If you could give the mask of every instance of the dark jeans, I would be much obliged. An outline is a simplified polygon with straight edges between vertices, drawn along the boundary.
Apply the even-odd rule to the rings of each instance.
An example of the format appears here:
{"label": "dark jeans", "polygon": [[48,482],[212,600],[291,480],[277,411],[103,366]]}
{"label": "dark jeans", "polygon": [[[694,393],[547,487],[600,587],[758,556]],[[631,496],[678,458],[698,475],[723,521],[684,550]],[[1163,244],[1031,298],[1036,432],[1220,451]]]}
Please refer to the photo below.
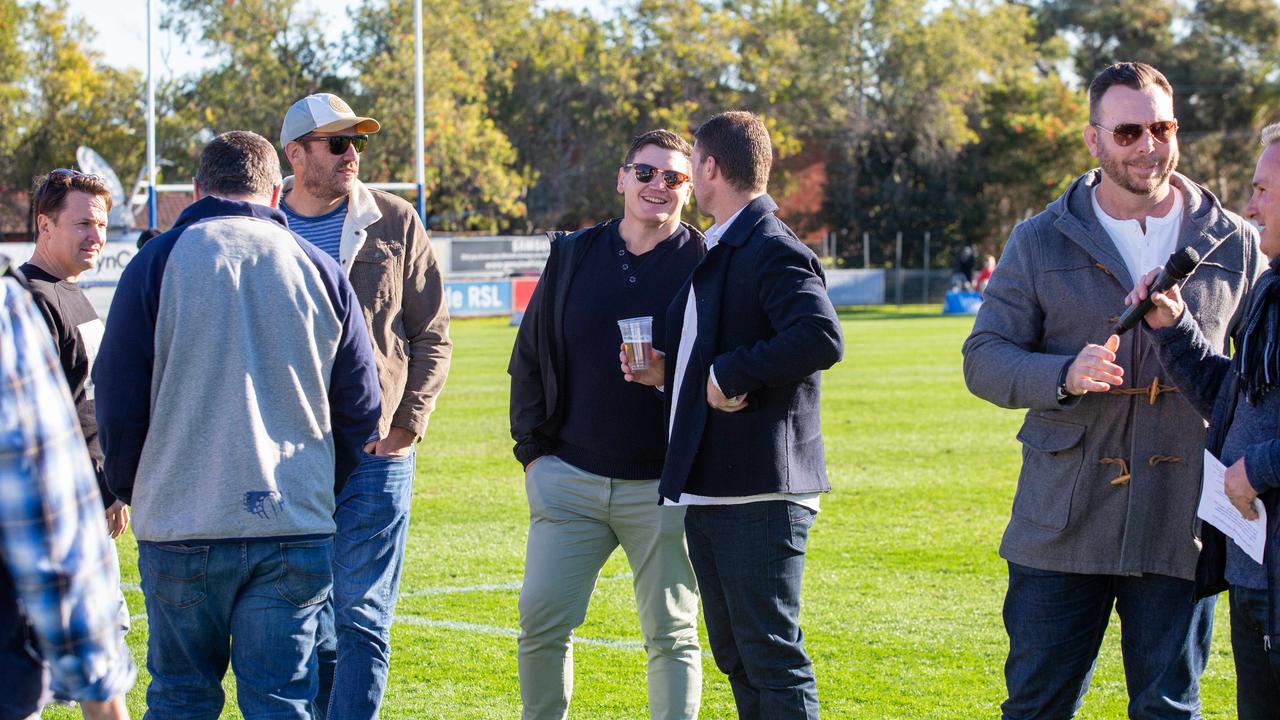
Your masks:
{"label": "dark jeans", "polygon": [[1268,610],[1267,591],[1232,585],[1230,592],[1230,617],[1232,649],[1235,663],[1237,683],[1237,707],[1239,720],[1274,720],[1280,713],[1280,647],[1276,647],[1277,639],[1272,637],[1270,650],[1264,644]]}
{"label": "dark jeans", "polygon": [[1009,585],[1004,605],[1004,619],[1011,646],[1004,670],[1009,694],[1001,709],[1004,720],[1018,720],[1071,718],[1079,708],[1089,684],[1113,606],[1121,619],[1122,653],[1129,699],[1128,716],[1137,719],[1200,719],[1199,679],[1205,667],[1211,638],[1214,597],[1196,601],[1192,581],[1158,575],[1130,576],[1092,575],[1044,571],[1009,563]]}
{"label": "dark jeans", "polygon": [[798,618],[807,537],[816,513],[806,508],[786,501],[768,501],[737,505],[689,506],[684,519],[690,558],[698,581],[709,641],[718,668],[728,676],[740,718],[746,720],[818,718],[818,700],[813,666],[805,650]]}
{"label": "dark jeans", "polygon": [[235,674],[238,705],[247,720],[264,718],[310,720],[309,707],[317,688],[314,648],[319,608],[331,589],[332,538],[301,540],[259,540],[197,545],[138,543],[138,561],[148,620],[147,668],[152,677],[147,692],[147,720],[217,720],[225,703],[222,681],[229,663]]}

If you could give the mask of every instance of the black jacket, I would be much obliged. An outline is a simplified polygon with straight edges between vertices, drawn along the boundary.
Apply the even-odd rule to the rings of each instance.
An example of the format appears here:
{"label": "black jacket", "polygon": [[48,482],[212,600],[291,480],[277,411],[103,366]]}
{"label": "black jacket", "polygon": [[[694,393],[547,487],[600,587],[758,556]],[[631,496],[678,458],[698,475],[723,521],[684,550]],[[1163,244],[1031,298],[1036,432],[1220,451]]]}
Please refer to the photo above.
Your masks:
{"label": "black jacket", "polygon": [[[774,214],[778,206],[765,194],[748,204],[695,270],[668,310],[665,375],[669,417],[683,322],[690,286],[696,291],[698,331],[680,390],[681,396],[660,485],[661,496],[677,501],[682,492],[715,497],[740,496],[777,492],[798,493],[828,491],[819,413],[821,372],[841,360],[843,348],[842,328],[826,291],[824,275],[816,256]],[[719,386],[727,397],[747,393],[747,408],[732,414],[710,409],[705,399],[705,391],[712,363]]]}
{"label": "black jacket", "polygon": [[[511,379],[510,402],[510,424],[515,456],[524,467],[537,458],[555,451],[565,411],[559,402],[560,389],[564,384],[565,352],[563,320],[565,304],[573,275],[591,244],[605,238],[611,220],[576,232],[551,232],[551,252],[519,327],[508,368]],[[685,224],[692,237],[701,242],[702,234],[695,227]]]}

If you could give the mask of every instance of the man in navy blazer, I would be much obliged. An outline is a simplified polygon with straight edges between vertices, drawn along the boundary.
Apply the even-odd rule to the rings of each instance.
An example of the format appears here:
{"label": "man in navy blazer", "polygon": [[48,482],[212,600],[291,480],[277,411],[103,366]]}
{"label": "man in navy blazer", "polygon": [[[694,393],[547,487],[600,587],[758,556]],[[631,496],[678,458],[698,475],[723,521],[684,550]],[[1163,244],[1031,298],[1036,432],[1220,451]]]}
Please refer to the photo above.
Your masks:
{"label": "man in navy blazer", "polygon": [[685,521],[690,557],[699,585],[710,644],[718,667],[728,676],[741,718],[818,718],[816,683],[797,617],[807,536],[819,507],[819,494],[828,490],[819,417],[820,373],[842,358],[842,330],[829,298],[819,261],[774,214],[778,207],[766,192],[772,157],[771,141],[762,120],[747,112],[726,112],[711,118],[696,131],[693,155],[694,190],[700,211],[717,221],[707,232],[707,253],[668,310],[666,348],[676,348],[674,357],[654,356],[651,369],[634,372],[622,361],[627,379],[666,388],[669,442],[659,489],[663,503],[687,506]]}

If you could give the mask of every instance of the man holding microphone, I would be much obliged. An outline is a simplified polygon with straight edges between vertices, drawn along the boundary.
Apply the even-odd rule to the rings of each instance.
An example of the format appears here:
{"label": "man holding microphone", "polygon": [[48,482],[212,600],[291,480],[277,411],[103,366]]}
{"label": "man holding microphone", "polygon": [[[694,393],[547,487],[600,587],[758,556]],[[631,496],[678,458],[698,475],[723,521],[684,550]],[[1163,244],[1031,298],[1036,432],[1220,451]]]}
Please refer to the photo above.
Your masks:
{"label": "man holding microphone", "polygon": [[1143,333],[1111,334],[1133,279],[1182,248],[1191,247],[1204,259],[1182,289],[1193,316],[1199,319],[1206,343],[1221,352],[1237,326],[1242,300],[1261,268],[1255,232],[1202,187],[1175,172],[1178,150],[1171,84],[1157,69],[1140,63],[1120,63],[1104,69],[1089,86],[1090,116],[1082,137],[1101,167],[1083,175],[1043,212],[1015,228],[987,288],[982,307],[963,349],[965,380],[973,394],[1003,407],[1028,409],[1019,437],[1024,456],[1010,520],[999,551],[1010,569],[1003,616],[1010,643],[1005,669],[1008,698],[1002,705],[1003,719],[1071,717],[1082,703],[1113,607],[1119,615],[1130,718],[1200,718],[1199,679],[1206,663],[1212,628],[1212,599],[1197,600],[1193,581],[1199,549],[1195,520],[1204,444],[1203,420],[1168,379]]}

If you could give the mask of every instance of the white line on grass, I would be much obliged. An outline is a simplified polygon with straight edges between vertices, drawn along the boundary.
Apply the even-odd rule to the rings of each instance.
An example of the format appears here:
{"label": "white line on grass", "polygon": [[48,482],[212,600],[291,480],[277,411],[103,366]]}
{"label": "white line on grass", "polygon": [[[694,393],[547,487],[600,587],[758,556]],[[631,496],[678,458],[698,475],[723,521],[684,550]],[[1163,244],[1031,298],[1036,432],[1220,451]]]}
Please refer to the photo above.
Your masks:
{"label": "white line on grass", "polygon": [[[478,592],[516,591],[521,589],[522,583],[518,581],[514,582],[481,584],[466,586],[447,586],[431,587],[401,592],[400,597],[417,597]],[[609,582],[630,579],[632,575],[624,573],[620,574],[600,577],[597,582]],[[123,591],[141,591],[139,583],[120,583]]]}
{"label": "white line on grass", "polygon": [[[481,584],[466,586],[448,586],[430,587],[400,592],[400,597],[417,597],[478,592],[511,591],[519,591],[523,585],[519,580],[514,582]],[[602,576],[598,578],[598,583],[622,580],[630,580],[631,576],[628,572],[609,576]]]}
{"label": "white line on grass", "polygon": [[[395,625],[408,625],[468,632],[514,638],[518,637],[519,631],[511,628],[467,622],[429,619],[418,615],[401,613],[397,615]],[[636,651],[645,650],[642,642],[581,637],[574,635],[573,642],[578,644]],[[146,613],[131,614],[131,620],[144,621],[148,618]]]}
{"label": "white line on grass", "polygon": [[445,586],[424,588],[400,593],[400,597],[415,597],[476,592],[507,591],[518,590],[522,587],[522,582],[483,584],[468,586]]}

